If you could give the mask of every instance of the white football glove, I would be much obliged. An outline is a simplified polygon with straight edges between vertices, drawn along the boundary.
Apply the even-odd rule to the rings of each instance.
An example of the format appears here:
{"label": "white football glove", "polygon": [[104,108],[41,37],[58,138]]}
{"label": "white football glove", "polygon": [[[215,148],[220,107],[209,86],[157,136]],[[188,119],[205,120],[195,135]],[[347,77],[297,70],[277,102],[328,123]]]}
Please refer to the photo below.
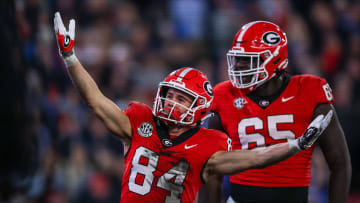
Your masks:
{"label": "white football glove", "polygon": [[65,63],[66,67],[68,67],[72,65],[79,60],[77,58],[75,55],[74,50],[75,28],[75,20],[71,19],[69,24],[69,28],[68,32],[64,26],[64,25],[59,12],[56,12],[54,18],[54,28],[60,55],[61,55]]}
{"label": "white football glove", "polygon": [[295,140],[289,141],[289,147],[291,151],[297,152],[306,149],[310,148],[313,144],[328,126],[330,123],[333,115],[333,111],[331,109],[324,118],[324,115],[318,115],[310,124],[307,128],[303,135]]}

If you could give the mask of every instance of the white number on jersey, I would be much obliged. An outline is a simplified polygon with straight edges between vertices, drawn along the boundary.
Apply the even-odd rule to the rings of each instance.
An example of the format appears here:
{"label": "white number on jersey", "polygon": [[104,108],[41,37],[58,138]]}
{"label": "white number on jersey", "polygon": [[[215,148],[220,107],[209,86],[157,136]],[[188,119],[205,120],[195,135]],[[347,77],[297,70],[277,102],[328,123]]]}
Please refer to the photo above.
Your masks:
{"label": "white number on jersey", "polygon": [[[157,165],[158,165],[159,155],[151,150],[142,146],[136,149],[135,154],[132,161],[133,166],[131,170],[131,174],[129,180],[129,190],[133,192],[141,195],[145,195],[149,193],[151,189],[154,178],[153,172],[156,171]],[[158,180],[156,186],[169,191],[171,196],[167,196],[165,202],[168,203],[180,203],[180,197],[183,191],[183,183],[187,174],[189,167],[189,163],[184,161],[180,161],[179,163],[161,176]],[[140,174],[144,176],[144,180],[142,185],[136,183],[134,179]],[[144,157],[148,159],[147,165],[140,164],[140,157]]]}
{"label": "white number on jersey", "polygon": [[[139,147],[138,149],[137,147],[135,154],[133,158],[132,163],[133,166],[131,170],[131,174],[129,180],[129,190],[141,195],[145,195],[149,193],[151,189],[151,185],[153,181],[154,177],[153,173],[156,169],[158,162],[159,156],[152,151],[144,147]],[[144,180],[142,185],[138,184],[135,182],[136,178],[140,173],[144,176]],[[140,158],[143,157],[148,158],[148,163],[147,165],[139,164]]]}
{"label": "white number on jersey", "polygon": [[[189,163],[181,161],[167,172],[160,177],[157,183],[157,186],[161,188],[165,189],[171,192],[170,196],[167,196],[165,202],[168,203],[180,203],[180,198],[179,198],[183,191],[183,185],[182,185],[185,179],[187,171],[189,167]],[[175,178],[174,182],[170,182],[172,181],[170,180],[174,178],[175,176]]]}
{"label": "white number on jersey", "polygon": [[228,137],[227,140],[228,151],[232,151],[232,142],[231,138]]}
{"label": "white number on jersey", "polygon": [[326,97],[328,101],[331,101],[333,98],[332,90],[329,85],[328,83],[322,86],[322,87],[324,91]]}
{"label": "white number on jersey", "polygon": [[[261,147],[265,146],[265,138],[263,134],[257,133],[246,133],[246,129],[249,127],[254,127],[254,130],[264,130],[264,121],[257,117],[253,117],[251,118],[246,118],[241,120],[238,124],[238,133],[242,149],[248,149],[250,143],[256,143],[257,147]],[[275,140],[288,139],[295,139],[297,135],[290,130],[278,130],[277,127],[278,124],[287,123],[294,123],[293,114],[288,114],[284,115],[273,115],[267,117],[267,128],[269,136]]]}

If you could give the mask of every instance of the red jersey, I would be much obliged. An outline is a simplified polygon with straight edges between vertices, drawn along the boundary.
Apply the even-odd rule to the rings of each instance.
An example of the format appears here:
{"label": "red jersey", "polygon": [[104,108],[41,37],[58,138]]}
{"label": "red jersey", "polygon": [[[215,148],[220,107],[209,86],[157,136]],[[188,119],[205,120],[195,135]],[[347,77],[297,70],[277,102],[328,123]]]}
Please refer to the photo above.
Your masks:
{"label": "red jersey", "polygon": [[[317,105],[323,103],[330,103],[334,101],[330,87],[324,79],[310,75],[292,76],[283,86],[271,103],[265,98],[261,98],[257,103],[250,99],[248,95],[243,94],[236,88],[231,85],[230,81],[226,81],[219,84],[214,88],[214,99],[212,107],[212,111],[217,112],[220,117],[222,126],[232,140],[233,150],[240,149],[251,149],[263,147],[297,138],[303,134],[305,130],[312,120],[313,112]],[[231,176],[229,180],[233,183],[253,186],[278,187],[300,187],[309,186],[311,178],[311,159],[314,147],[302,151],[288,159],[271,166],[261,169],[250,170]]]}
{"label": "red jersey", "polygon": [[131,145],[125,157],[125,166],[122,183],[122,190],[120,202],[145,202],[149,203],[154,202],[179,202],[193,202],[199,189],[204,184],[201,176],[202,170],[208,159],[217,151],[228,151],[228,139],[227,135],[219,131],[196,127],[173,139],[169,138],[168,131],[165,125],[153,116],[151,108],[141,103],[132,102],[125,111],[130,120],[132,128],[132,138]]}

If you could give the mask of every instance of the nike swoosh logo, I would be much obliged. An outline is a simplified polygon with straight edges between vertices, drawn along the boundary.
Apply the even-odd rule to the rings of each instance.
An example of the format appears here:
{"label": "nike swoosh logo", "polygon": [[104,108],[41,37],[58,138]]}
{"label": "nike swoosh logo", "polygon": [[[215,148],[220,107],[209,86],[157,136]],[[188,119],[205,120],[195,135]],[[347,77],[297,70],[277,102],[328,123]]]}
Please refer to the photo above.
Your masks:
{"label": "nike swoosh logo", "polygon": [[198,144],[191,145],[189,146],[185,144],[185,149],[189,149],[197,146]]}
{"label": "nike swoosh logo", "polygon": [[287,98],[282,97],[281,101],[284,102],[286,102],[294,98],[296,96],[292,96]]}

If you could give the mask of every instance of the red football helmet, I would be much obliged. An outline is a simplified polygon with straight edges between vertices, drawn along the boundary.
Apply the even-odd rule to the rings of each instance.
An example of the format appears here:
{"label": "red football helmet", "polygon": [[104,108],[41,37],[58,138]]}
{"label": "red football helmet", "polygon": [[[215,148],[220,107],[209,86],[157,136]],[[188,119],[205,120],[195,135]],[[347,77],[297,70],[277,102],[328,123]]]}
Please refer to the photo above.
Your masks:
{"label": "red football helmet", "polygon": [[[213,98],[212,87],[210,83],[205,74],[193,68],[185,67],[174,71],[167,76],[164,81],[159,84],[158,91],[155,100],[153,108],[153,114],[159,118],[167,124],[171,123],[176,125],[180,124],[193,126],[204,120],[210,110],[210,108]],[[166,95],[169,88],[173,88],[183,93],[190,95],[193,99],[192,103],[188,108],[174,101],[167,99]],[[171,102],[173,104],[171,109],[166,109],[164,106],[165,101]],[[177,109],[180,107],[186,109],[185,113],[180,113]]]}
{"label": "red football helmet", "polygon": [[281,70],[287,67],[288,61],[288,44],[286,34],[282,31],[280,27],[270,22],[262,21],[254,21],[243,26],[236,34],[230,49],[227,54],[228,70],[229,78],[233,86],[239,88],[248,93],[256,89],[256,87],[262,84],[276,75],[276,70]]}

